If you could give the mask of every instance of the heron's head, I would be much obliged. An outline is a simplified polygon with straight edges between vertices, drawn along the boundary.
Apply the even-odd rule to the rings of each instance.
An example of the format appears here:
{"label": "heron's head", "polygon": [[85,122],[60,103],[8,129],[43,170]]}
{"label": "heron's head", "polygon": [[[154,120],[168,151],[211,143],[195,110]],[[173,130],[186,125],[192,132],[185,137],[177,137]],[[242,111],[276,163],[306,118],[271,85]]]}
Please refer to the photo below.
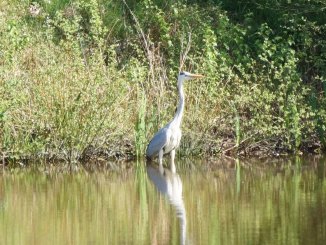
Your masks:
{"label": "heron's head", "polygon": [[178,81],[181,82],[188,80],[196,79],[198,78],[202,78],[205,76],[198,74],[193,74],[189,72],[183,71],[181,72],[180,72],[178,77]]}

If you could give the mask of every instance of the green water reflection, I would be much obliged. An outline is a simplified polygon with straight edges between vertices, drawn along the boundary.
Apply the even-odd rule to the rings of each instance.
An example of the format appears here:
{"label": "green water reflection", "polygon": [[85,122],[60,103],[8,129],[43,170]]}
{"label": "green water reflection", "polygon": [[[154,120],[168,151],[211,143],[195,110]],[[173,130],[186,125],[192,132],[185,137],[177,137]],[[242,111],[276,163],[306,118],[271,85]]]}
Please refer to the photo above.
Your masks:
{"label": "green water reflection", "polygon": [[162,174],[156,167],[151,166],[113,172],[102,169],[94,172],[80,171],[71,174],[54,171],[37,171],[31,170],[5,171],[0,174],[0,244],[178,244],[182,243],[189,244],[325,244],[326,238],[326,159],[316,158],[294,158],[290,160],[239,161],[225,160],[217,162],[187,161],[179,165],[177,175],[166,171]]}

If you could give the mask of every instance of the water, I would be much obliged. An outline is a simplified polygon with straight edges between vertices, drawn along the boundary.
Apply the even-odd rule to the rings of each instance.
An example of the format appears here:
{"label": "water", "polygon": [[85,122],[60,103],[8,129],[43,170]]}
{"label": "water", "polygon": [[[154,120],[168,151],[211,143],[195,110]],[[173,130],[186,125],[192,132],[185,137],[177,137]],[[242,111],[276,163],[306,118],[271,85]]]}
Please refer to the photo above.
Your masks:
{"label": "water", "polygon": [[105,169],[68,173],[50,169],[43,171],[29,169],[25,170],[7,170],[0,175],[0,244],[218,244],[325,244],[326,238],[326,158],[301,158],[284,160],[275,159],[242,161],[224,160],[218,162],[188,161],[178,165],[178,174],[173,174],[166,170],[162,175],[156,166],[128,169],[111,172]]}

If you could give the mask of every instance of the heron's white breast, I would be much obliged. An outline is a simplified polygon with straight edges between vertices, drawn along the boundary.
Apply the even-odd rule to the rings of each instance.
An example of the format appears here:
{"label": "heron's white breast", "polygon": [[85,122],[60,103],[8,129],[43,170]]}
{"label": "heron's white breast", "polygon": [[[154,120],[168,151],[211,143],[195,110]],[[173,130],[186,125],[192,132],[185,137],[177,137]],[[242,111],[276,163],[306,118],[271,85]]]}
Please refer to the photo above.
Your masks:
{"label": "heron's white breast", "polygon": [[168,140],[168,141],[164,148],[164,153],[168,153],[174,149],[175,149],[179,146],[181,138],[181,132],[180,128],[176,129],[170,129]]}

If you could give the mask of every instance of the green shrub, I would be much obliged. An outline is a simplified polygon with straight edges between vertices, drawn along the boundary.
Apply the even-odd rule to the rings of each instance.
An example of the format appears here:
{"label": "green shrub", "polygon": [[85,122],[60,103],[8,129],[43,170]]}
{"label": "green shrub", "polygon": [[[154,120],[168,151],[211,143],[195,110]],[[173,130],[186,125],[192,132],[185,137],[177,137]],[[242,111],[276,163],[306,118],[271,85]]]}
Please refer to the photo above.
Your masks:
{"label": "green shrub", "polygon": [[[176,80],[180,65],[180,59],[190,39],[190,48],[182,69],[205,74],[205,79],[185,84],[186,104],[181,155],[216,154],[244,154],[259,153],[272,154],[281,152],[318,151],[325,148],[326,114],[325,109],[326,71],[325,42],[326,24],[323,15],[326,4],[317,0],[311,1],[311,6],[303,0],[294,5],[288,1],[263,1],[259,6],[250,0],[243,6],[240,1],[174,1],[147,0],[137,3],[133,1],[103,1],[99,0],[45,1],[5,1],[1,3],[0,26],[0,98],[0,151],[5,158],[11,159],[50,158],[76,161],[94,156],[114,157],[143,156],[149,137],[173,117],[177,101]],[[303,6],[314,12],[305,11],[303,17],[299,14]]]}

